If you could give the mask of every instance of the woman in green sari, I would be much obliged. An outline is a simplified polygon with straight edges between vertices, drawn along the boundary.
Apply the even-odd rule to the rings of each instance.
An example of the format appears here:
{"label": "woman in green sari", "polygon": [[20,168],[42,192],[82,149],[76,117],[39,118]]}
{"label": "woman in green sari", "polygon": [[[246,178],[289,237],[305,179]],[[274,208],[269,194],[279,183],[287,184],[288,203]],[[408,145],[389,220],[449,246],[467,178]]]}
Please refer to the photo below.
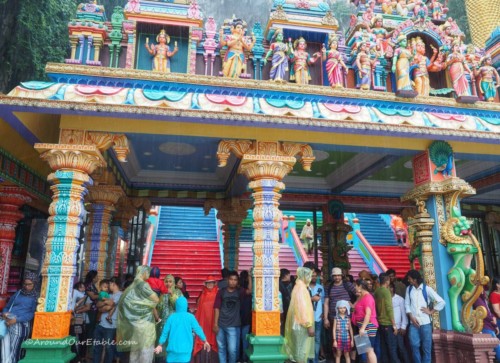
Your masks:
{"label": "woman in green sari", "polygon": [[118,305],[117,334],[117,350],[120,352],[130,352],[130,362],[139,363],[151,363],[154,355],[154,345],[156,337],[153,309],[157,304],[159,300],[157,294],[154,292],[146,281],[149,278],[150,270],[149,266],[139,266],[134,281],[124,292],[120,298]]}
{"label": "woman in green sari", "polygon": [[309,268],[299,267],[297,271],[297,278],[295,286],[292,292],[290,304],[287,315],[285,326],[285,344],[284,346],[285,352],[290,359],[298,363],[305,363],[310,359],[314,359],[315,355],[314,348],[314,312],[308,287],[312,277],[312,272]]}
{"label": "woman in green sari", "polygon": [[[168,293],[164,294],[160,297],[160,301],[157,307],[158,314],[161,320],[156,326],[156,347],[158,344],[158,342],[162,332],[163,328],[166,323],[168,318],[171,314],[175,312],[175,305],[178,297],[183,296],[182,291],[175,286],[175,279],[173,275],[167,275],[165,278],[165,284],[168,290]],[[155,361],[163,363],[165,362],[166,349],[166,345],[162,348],[162,352],[155,357]]]}

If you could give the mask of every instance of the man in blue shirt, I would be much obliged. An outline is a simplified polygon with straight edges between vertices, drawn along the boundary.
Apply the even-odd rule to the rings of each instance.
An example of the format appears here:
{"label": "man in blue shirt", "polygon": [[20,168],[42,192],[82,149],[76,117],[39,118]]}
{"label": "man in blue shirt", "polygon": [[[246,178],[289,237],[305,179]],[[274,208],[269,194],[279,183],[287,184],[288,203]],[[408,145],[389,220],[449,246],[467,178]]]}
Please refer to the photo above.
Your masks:
{"label": "man in blue shirt", "polygon": [[[309,287],[310,292],[311,296],[311,300],[313,305],[315,326],[315,354],[314,363],[319,363],[319,355],[321,343],[322,321],[323,314],[324,294],[324,288],[317,280],[320,273],[319,269],[314,269],[312,274],[312,278]],[[308,362],[312,362],[311,358]]]}
{"label": "man in blue shirt", "polygon": [[116,333],[117,311],[116,307],[122,293],[119,288],[120,283],[117,277],[114,277],[109,280],[109,288],[111,295],[109,299],[106,298],[101,301],[97,302],[97,307],[102,314],[99,322],[94,331],[93,363],[101,363],[103,344],[105,347],[105,354],[104,363],[112,363],[116,352],[115,341]]}

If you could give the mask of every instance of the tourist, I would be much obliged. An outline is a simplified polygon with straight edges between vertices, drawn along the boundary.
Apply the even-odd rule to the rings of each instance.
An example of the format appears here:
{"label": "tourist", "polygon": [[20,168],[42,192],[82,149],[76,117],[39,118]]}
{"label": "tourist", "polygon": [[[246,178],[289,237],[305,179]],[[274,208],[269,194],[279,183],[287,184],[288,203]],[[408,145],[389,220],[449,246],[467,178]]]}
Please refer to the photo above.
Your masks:
{"label": "tourist", "polygon": [[308,254],[311,254],[313,248],[314,234],[314,228],[312,224],[311,223],[310,219],[306,219],[306,223],[302,229],[300,236],[300,238],[302,241],[306,249]]}
{"label": "tourist", "polygon": [[385,272],[390,278],[390,283],[394,285],[395,289],[395,293],[400,296],[404,299],[406,294],[406,285],[402,282],[396,278],[396,271],[393,269],[389,269]]}
{"label": "tourist", "polygon": [[[167,287],[168,293],[161,295],[157,308],[159,316],[156,327],[156,346],[158,345],[160,336],[167,321],[170,316],[174,313],[176,304],[176,300],[183,295],[181,290],[176,287],[174,275],[168,274],[165,278],[164,283]],[[155,358],[155,362],[164,362],[165,358],[166,350],[162,349]]]}
{"label": "tourist", "polygon": [[84,280],[85,288],[85,292],[92,302],[90,310],[87,312],[88,320],[86,327],[87,336],[92,337],[96,323],[97,315],[97,311],[96,304],[98,297],[99,292],[95,284],[97,283],[98,279],[98,274],[96,270],[90,270],[86,275]]}
{"label": "tourist", "polygon": [[371,345],[371,347],[367,349],[366,355],[368,363],[377,363],[377,357],[375,353],[376,340],[378,325],[375,301],[369,290],[369,286],[367,281],[359,278],[356,282],[356,286],[357,294],[359,294],[359,298],[354,305],[354,311],[352,315],[352,321],[359,329],[359,335],[362,336],[366,334],[369,338]]}
{"label": "tourist", "polygon": [[314,363],[319,363],[319,357],[321,342],[323,308],[324,300],[324,289],[322,285],[317,281],[320,274],[322,273],[317,269],[312,269],[312,276],[311,281],[309,285],[309,289],[311,296],[311,301],[313,306],[314,316],[315,342],[315,352]]}
{"label": "tourist", "polygon": [[240,334],[241,320],[240,313],[241,303],[245,294],[252,294],[251,278],[249,281],[248,289],[238,288],[238,273],[235,271],[230,271],[228,279],[228,286],[219,290],[216,296],[214,307],[214,313],[215,313],[213,330],[217,335],[217,343],[219,351],[219,363],[235,363],[237,358]]}
{"label": "tourist", "polygon": [[297,268],[297,278],[295,286],[292,292],[290,304],[286,319],[285,328],[285,341],[284,348],[286,355],[293,361],[299,363],[305,363],[310,359],[314,359],[314,313],[309,291],[308,286],[312,278],[313,271],[304,267]]}
{"label": "tourist", "polygon": [[491,285],[489,299],[492,309],[492,311],[495,317],[497,322],[497,326],[499,326],[500,320],[500,276],[499,278],[498,276],[493,278]]}
{"label": "tourist", "polygon": [[29,271],[25,273],[21,291],[20,289],[13,295],[10,298],[3,310],[2,316],[7,326],[7,334],[0,341],[1,345],[0,356],[1,363],[17,363],[24,355],[21,351],[21,344],[30,336],[31,330],[31,320],[33,319],[37,304],[37,293],[36,284],[38,280],[37,276],[32,272]]}
{"label": "tourist", "polygon": [[[483,326],[482,333],[491,335],[493,337],[497,337],[500,333],[499,329],[497,325],[497,320],[491,311],[488,305],[488,298],[484,290],[483,290],[478,299],[474,302],[473,307],[475,309],[481,306],[486,310],[487,314],[483,321]],[[500,344],[495,347],[495,357],[496,361],[500,361]]]}
{"label": "tourist", "polygon": [[[168,290],[166,286],[164,281],[160,279],[161,272],[158,267],[152,267],[151,269],[150,276],[147,281],[153,291],[157,294],[159,298],[163,295],[168,293]],[[159,323],[161,320],[157,308],[153,308],[153,314],[156,322]]]}
{"label": "tourist", "polygon": [[130,352],[130,356],[124,356],[121,361],[136,363],[152,363],[154,352],[154,345],[156,336],[153,309],[159,301],[157,294],[154,292],[146,281],[149,277],[150,269],[148,266],[139,266],[133,283],[125,290],[120,299],[118,304],[117,327],[117,337],[118,351],[123,352]]}
{"label": "tourist", "polygon": [[408,315],[410,323],[408,332],[412,350],[413,363],[431,363],[432,338],[432,330],[431,317],[434,312],[440,311],[444,308],[445,304],[444,300],[430,287],[425,284],[419,272],[415,270],[410,270],[407,274],[409,285],[407,289],[405,300],[405,310]]}
{"label": "tourist", "polygon": [[189,293],[187,292],[185,284],[182,278],[177,276],[176,278],[175,276],[175,284],[176,288],[180,290],[185,298],[188,299],[189,299]]}
{"label": "tourist", "polygon": [[117,277],[114,277],[109,280],[109,292],[111,293],[110,297],[97,302],[98,311],[102,313],[100,322],[96,327],[94,331],[93,363],[101,363],[103,345],[105,348],[104,355],[104,363],[112,363],[116,353],[115,344],[113,344],[116,334],[116,329],[117,311],[116,307],[122,294],[120,290],[120,283]]}
{"label": "tourist", "polygon": [[281,295],[282,301],[283,312],[281,314],[281,335],[284,335],[284,331],[286,318],[290,302],[291,297],[292,285],[290,279],[291,275],[289,269],[282,268],[280,271],[279,290]]}
{"label": "tourist", "polygon": [[397,352],[397,338],[398,330],[395,323],[393,306],[391,293],[389,289],[390,282],[390,278],[387,274],[383,273],[379,276],[380,282],[380,286],[375,291],[374,296],[376,304],[377,319],[379,324],[378,333],[380,337],[380,343],[381,361],[384,362],[389,361],[392,363],[399,363],[400,361]]}
{"label": "tourist", "polygon": [[98,297],[95,303],[97,309],[96,318],[96,326],[100,323],[102,312],[97,308],[97,304],[105,299],[109,299],[110,298],[109,291],[109,281],[106,279],[104,279],[99,282],[99,290]]}
{"label": "tourist", "polygon": [[332,346],[333,340],[332,332],[333,322],[336,315],[336,305],[338,301],[343,300],[349,301],[352,305],[356,300],[356,291],[355,287],[352,283],[343,281],[342,273],[341,269],[336,267],[332,269],[332,282],[326,290],[324,305],[324,315],[323,313],[324,326],[327,332],[327,349]]}
{"label": "tourist", "polygon": [[[213,331],[214,321],[215,316],[214,311],[214,305],[216,296],[218,291],[216,279],[212,276],[208,276],[204,283],[204,287],[198,298],[197,304],[197,308],[195,316],[197,320],[204,332],[206,337],[206,341],[210,344],[211,348],[210,353],[217,354],[218,350],[216,342],[216,335]],[[193,355],[195,362],[201,362],[206,361],[200,358],[203,353],[204,342],[200,338],[196,337]],[[207,359],[208,361],[212,361],[211,359]]]}
{"label": "tourist", "polygon": [[[247,337],[250,331],[252,319],[252,294],[244,294],[243,298],[241,302],[240,312],[241,324],[241,330],[239,362],[245,363],[249,361],[248,355],[246,354],[249,344]],[[250,282],[251,277],[248,271],[245,270],[240,273],[239,286],[247,291]]]}
{"label": "tourist", "polygon": [[350,314],[350,303],[345,300],[339,300],[336,305],[336,314],[333,325],[333,347],[335,350],[336,363],[340,363],[342,354],[344,356],[346,363],[351,363],[350,354],[351,349],[353,346],[353,330],[351,325],[349,316]]}
{"label": "tourist", "polygon": [[73,312],[72,320],[70,328],[70,334],[76,338],[75,343],[72,349],[77,354],[77,359],[84,360],[86,355],[86,345],[87,337],[85,325],[88,320],[87,313],[91,306],[91,301],[85,292],[85,286],[83,282],[78,282],[74,285],[71,304],[69,309]]}
{"label": "tourist", "polygon": [[158,345],[155,349],[155,353],[160,353],[163,349],[162,345],[168,341],[166,349],[166,362],[177,363],[186,363],[190,362],[193,349],[193,332],[204,342],[203,346],[205,350],[210,351],[210,346],[201,327],[194,316],[188,312],[188,303],[185,297],[181,296],[176,301],[175,312],[169,318],[163,329]]}
{"label": "tourist", "polygon": [[399,359],[404,363],[409,363],[410,361],[405,345],[404,338],[406,334],[406,329],[408,325],[408,320],[405,309],[405,302],[404,298],[399,295],[395,293],[395,286],[392,282],[389,288],[391,292],[392,298],[392,302],[394,314],[394,319],[396,326],[398,332],[396,336],[397,344],[397,348]]}

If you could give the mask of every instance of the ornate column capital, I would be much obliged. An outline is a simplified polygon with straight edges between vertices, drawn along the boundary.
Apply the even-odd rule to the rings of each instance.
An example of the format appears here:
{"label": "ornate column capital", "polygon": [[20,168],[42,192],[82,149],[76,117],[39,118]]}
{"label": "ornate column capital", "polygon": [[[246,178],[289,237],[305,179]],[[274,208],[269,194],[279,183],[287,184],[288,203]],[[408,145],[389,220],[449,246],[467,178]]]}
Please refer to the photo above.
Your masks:
{"label": "ornate column capital", "polygon": [[238,198],[232,198],[228,199],[214,199],[206,200],[204,204],[204,209],[205,215],[208,215],[210,209],[215,208],[217,211],[217,218],[221,220],[225,224],[239,224],[246,218],[248,214],[248,210],[253,206],[253,202],[249,200],[242,200]]}
{"label": "ornate column capital", "polygon": [[93,186],[88,188],[88,200],[92,203],[108,205],[113,206],[114,211],[114,205],[118,202],[121,197],[125,195],[124,191],[120,186],[110,185],[99,185]]}
{"label": "ornate column capital", "polygon": [[62,129],[60,133],[59,141],[61,144],[78,145],[93,145],[102,152],[105,151],[111,147],[115,152],[117,157],[120,162],[126,162],[127,156],[130,152],[128,140],[124,134],[117,134],[82,130],[66,129]]}
{"label": "ornate column capital", "polygon": [[118,202],[116,207],[117,211],[114,216],[113,220],[120,223],[121,228],[126,232],[129,227],[129,221],[137,212],[136,208],[134,207],[130,198],[124,195]]}
{"label": "ornate column capital", "polygon": [[89,175],[98,167],[103,167],[106,163],[99,150],[95,145],[85,145],[55,144],[47,144],[37,143],[34,147],[41,154],[40,157],[47,162],[52,170],[57,171],[77,171],[87,175],[86,179],[89,179],[88,175]]}

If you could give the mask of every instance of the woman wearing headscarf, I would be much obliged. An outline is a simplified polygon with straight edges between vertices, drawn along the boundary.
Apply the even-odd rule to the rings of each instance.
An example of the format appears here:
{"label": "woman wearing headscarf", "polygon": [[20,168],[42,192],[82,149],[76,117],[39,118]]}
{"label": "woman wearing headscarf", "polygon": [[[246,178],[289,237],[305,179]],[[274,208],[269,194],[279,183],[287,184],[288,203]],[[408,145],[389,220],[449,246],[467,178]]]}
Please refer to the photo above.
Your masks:
{"label": "woman wearing headscarf", "polygon": [[314,234],[314,228],[312,224],[311,223],[310,219],[307,219],[305,224],[301,232],[300,237],[300,238],[303,242],[307,250],[307,254],[311,254],[313,246]]}
{"label": "woman wearing headscarf", "polygon": [[[161,295],[157,309],[159,316],[161,320],[156,326],[156,346],[158,345],[159,339],[169,316],[175,311],[176,301],[179,297],[183,295],[182,291],[176,287],[175,280],[174,276],[170,274],[166,276],[164,281],[168,291],[168,293]],[[166,346],[163,346],[162,353],[155,355],[155,362],[165,362]]]}
{"label": "woman wearing headscarf", "polygon": [[5,321],[8,328],[8,332],[5,337],[1,340],[1,350],[0,361],[3,363],[17,363],[21,358],[21,344],[30,336],[31,330],[31,322],[34,316],[37,304],[37,292],[36,285],[38,281],[36,274],[28,271],[24,277],[22,289],[17,291],[9,300],[3,311],[2,316]]}
{"label": "woman wearing headscarf", "polygon": [[151,363],[154,355],[154,346],[156,337],[153,311],[159,300],[157,295],[146,281],[149,278],[150,270],[149,266],[138,266],[134,281],[125,291],[122,295],[118,303],[117,338],[117,343],[118,351],[123,352],[130,352],[130,362],[139,363]]}
{"label": "woman wearing headscarf", "polygon": [[297,270],[297,277],[295,285],[293,289],[290,304],[287,315],[285,326],[285,342],[284,349],[289,358],[298,363],[305,363],[310,359],[314,359],[315,355],[314,348],[314,313],[310,294],[308,289],[312,276],[312,272],[309,268],[299,267]]}
{"label": "woman wearing headscarf", "polygon": [[194,360],[196,362],[200,362],[204,360],[200,358],[202,354],[207,354],[211,355],[214,354],[214,361],[218,359],[216,336],[212,329],[214,325],[214,304],[217,293],[218,292],[217,281],[213,276],[208,276],[204,284],[203,290],[201,292],[197,302],[197,308],[195,316],[206,335],[206,340],[210,345],[212,349],[209,353],[204,353],[203,346],[204,348],[204,342],[196,336],[193,354]]}

